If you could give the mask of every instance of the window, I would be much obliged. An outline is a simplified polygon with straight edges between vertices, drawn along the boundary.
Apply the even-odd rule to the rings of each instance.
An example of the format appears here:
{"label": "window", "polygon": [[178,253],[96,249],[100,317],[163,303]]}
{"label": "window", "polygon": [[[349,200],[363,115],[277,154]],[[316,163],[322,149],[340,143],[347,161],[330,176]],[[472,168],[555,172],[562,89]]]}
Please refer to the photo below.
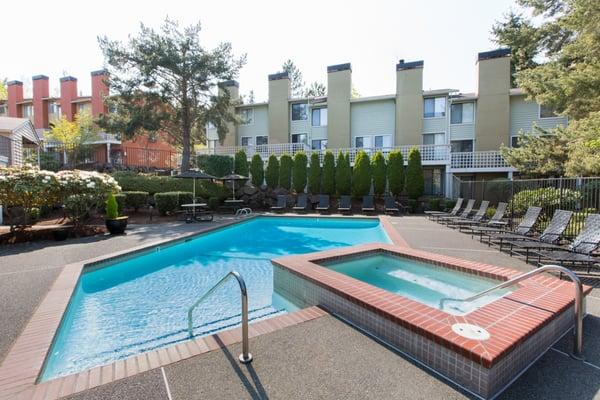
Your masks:
{"label": "window", "polygon": [[268,136],[257,136],[256,139],[256,144],[259,145],[267,145],[268,143]]}
{"label": "window", "polygon": [[557,117],[557,116],[553,108],[549,106],[541,105],[539,107],[539,118],[553,118]]}
{"label": "window", "polygon": [[292,143],[307,143],[307,134],[303,133],[301,134],[292,134]]}
{"label": "window", "polygon": [[304,103],[294,103],[296,104],[292,104],[292,119],[293,121],[306,120],[308,119],[308,105]]}
{"label": "window", "polygon": [[0,115],[3,115],[7,113],[7,107],[4,105],[0,105]]}
{"label": "window", "polygon": [[451,109],[451,124],[464,124],[473,123],[474,112],[474,103],[461,103],[457,104],[452,104]]}
{"label": "window", "polygon": [[312,126],[327,126],[327,109],[325,108],[318,108],[312,110]]}
{"label": "window", "polygon": [[23,118],[26,118],[33,117],[33,106],[31,105],[23,105],[22,110],[22,114]]}
{"label": "window", "polygon": [[444,144],[445,140],[445,134],[443,133],[435,133],[431,134],[423,134],[423,145],[440,145]]}
{"label": "window", "polygon": [[424,99],[424,118],[430,118],[443,117],[445,116],[446,102],[446,97],[436,97],[434,98],[428,98]]}
{"label": "window", "polygon": [[511,139],[511,147],[514,148],[518,148],[519,146],[519,137],[517,136],[512,136]]}
{"label": "window", "polygon": [[84,102],[86,103],[78,103],[77,106],[77,111],[78,113],[85,112],[91,112],[91,107],[90,103]]}
{"label": "window", "polygon": [[374,143],[376,148],[388,148],[392,147],[392,139],[391,135],[376,135],[378,136],[374,136]]}
{"label": "window", "polygon": [[244,146],[252,146],[253,144],[253,137],[241,137],[241,145]]}
{"label": "window", "polygon": [[443,194],[442,174],[442,170],[439,168],[435,168],[431,169],[423,169],[424,185],[424,195],[439,195]]}
{"label": "window", "polygon": [[327,139],[315,139],[317,140],[312,140],[311,145],[312,150],[325,150],[327,147]]}
{"label": "window", "polygon": [[246,109],[240,109],[239,113],[241,120],[241,125],[252,125],[254,121],[254,109],[252,108],[248,108]]}
{"label": "window", "polygon": [[451,152],[472,152],[473,150],[473,140],[455,140],[451,141]]}
{"label": "window", "polygon": [[363,136],[359,137],[355,137],[355,147],[358,148],[371,148],[372,146],[372,136]]}
{"label": "window", "polygon": [[54,102],[49,102],[48,105],[48,113],[51,115],[56,115],[60,114],[60,107],[58,103]]}

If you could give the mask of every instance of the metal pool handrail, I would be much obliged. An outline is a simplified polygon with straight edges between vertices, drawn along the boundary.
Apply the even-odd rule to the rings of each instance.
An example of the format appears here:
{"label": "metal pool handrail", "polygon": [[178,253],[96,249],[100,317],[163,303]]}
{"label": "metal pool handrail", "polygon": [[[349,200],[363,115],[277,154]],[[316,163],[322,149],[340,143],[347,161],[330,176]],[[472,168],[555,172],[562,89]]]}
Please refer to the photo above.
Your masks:
{"label": "metal pool handrail", "polygon": [[219,287],[230,278],[234,277],[237,281],[240,287],[242,315],[242,353],[239,357],[240,362],[244,363],[248,363],[252,361],[252,356],[249,352],[248,325],[248,299],[246,286],[245,282],[239,273],[235,271],[232,271],[227,274],[209,290],[200,297],[188,310],[188,326],[189,336],[193,338],[193,329],[192,316],[194,309]]}
{"label": "metal pool handrail", "polygon": [[578,276],[570,270],[564,267],[556,265],[545,265],[537,269],[520,275],[491,288],[478,293],[470,297],[464,299],[444,298],[440,300],[440,309],[443,309],[445,301],[467,302],[471,302],[488,294],[495,291],[512,286],[535,275],[549,271],[557,271],[568,276],[573,281],[575,288],[575,340],[574,344],[573,357],[577,359],[583,359],[583,291],[582,284]]}

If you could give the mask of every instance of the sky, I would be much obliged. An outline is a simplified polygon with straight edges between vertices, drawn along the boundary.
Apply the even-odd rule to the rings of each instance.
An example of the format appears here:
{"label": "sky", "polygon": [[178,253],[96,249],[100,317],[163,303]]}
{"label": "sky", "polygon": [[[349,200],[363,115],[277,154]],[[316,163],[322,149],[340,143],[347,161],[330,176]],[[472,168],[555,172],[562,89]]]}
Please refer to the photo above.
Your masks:
{"label": "sky", "polygon": [[43,74],[50,77],[51,95],[57,95],[60,76],[68,75],[77,76],[80,93],[87,96],[90,91],[90,72],[103,68],[103,58],[97,42],[97,36],[106,36],[111,39],[126,40],[129,34],[137,34],[141,22],[148,26],[159,27],[167,16],[185,25],[200,22],[202,26],[201,41],[209,49],[221,42],[230,42],[236,55],[246,54],[247,61],[238,78],[242,95],[254,90],[256,101],[266,101],[268,86],[267,75],[280,71],[284,60],[292,59],[302,72],[306,83],[327,81],[326,66],[351,62],[353,84],[362,97],[395,93],[395,65],[401,57],[407,61],[425,60],[424,89],[454,88],[464,92],[474,91],[476,82],[475,64],[477,53],[496,48],[490,34],[492,24],[511,9],[518,9],[513,0],[421,0],[371,1],[305,0],[296,2],[282,1],[241,1],[169,0],[124,1],[104,0],[99,2],[73,1],[34,1],[24,2],[10,1],[3,4],[3,56],[0,65],[0,79],[23,80],[27,96],[33,75]]}

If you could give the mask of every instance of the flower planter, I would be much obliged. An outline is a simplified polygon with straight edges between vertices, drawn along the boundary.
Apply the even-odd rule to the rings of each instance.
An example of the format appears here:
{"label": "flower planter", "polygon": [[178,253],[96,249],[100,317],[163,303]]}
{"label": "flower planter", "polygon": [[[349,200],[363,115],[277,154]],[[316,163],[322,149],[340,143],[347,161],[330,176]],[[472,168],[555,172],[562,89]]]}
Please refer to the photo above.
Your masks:
{"label": "flower planter", "polygon": [[115,219],[106,219],[105,221],[106,227],[110,233],[111,234],[113,235],[118,234],[122,234],[125,232],[127,225],[128,219],[127,215],[123,217],[119,217]]}

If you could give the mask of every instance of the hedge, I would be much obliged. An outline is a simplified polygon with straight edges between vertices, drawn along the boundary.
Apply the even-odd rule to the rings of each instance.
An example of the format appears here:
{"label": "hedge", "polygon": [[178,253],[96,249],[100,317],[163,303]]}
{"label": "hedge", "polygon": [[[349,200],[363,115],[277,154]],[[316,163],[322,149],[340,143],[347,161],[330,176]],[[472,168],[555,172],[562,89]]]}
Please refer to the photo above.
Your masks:
{"label": "hedge", "polygon": [[126,206],[126,195],[122,193],[117,193],[119,194],[114,194],[115,199],[118,207],[118,213],[121,214],[124,210]]}
{"label": "hedge", "polygon": [[[139,174],[132,172],[115,172],[112,175],[123,191],[147,192],[151,196],[157,193],[166,192],[193,192],[193,179],[180,179],[167,176],[157,176],[153,175]],[[197,197],[207,198],[212,197],[225,198],[231,193],[221,185],[208,181],[196,180],[196,193]]]}
{"label": "hedge", "polygon": [[314,152],[311,154],[308,181],[308,191],[313,194],[317,194],[321,193],[321,174],[322,174],[319,154]]}
{"label": "hedge", "polygon": [[380,196],[385,193],[386,185],[386,163],[385,158],[382,152],[378,151],[373,157],[372,162],[372,169],[373,185],[374,195]]}
{"label": "hedge", "polygon": [[336,188],[339,195],[348,195],[351,193],[352,185],[352,172],[348,156],[345,156],[343,152],[340,151],[337,158],[335,174]]}
{"label": "hedge", "polygon": [[125,196],[125,206],[129,208],[133,208],[137,212],[141,208],[148,204],[148,199],[149,193],[144,191],[125,191],[121,193]]}
{"label": "hedge", "polygon": [[322,193],[324,194],[333,195],[335,192],[335,159],[333,154],[331,151],[327,150],[324,155],[323,165],[322,172]]}
{"label": "hedge", "polygon": [[369,194],[371,187],[372,177],[370,161],[368,154],[365,151],[361,150],[356,155],[352,177],[352,192],[355,197],[360,197]]}
{"label": "hedge", "polygon": [[181,204],[192,203],[193,201],[193,192],[164,192],[162,193],[156,193],[154,196],[155,203],[157,209],[161,215],[165,215],[170,214],[180,209]]}
{"label": "hedge", "polygon": [[247,156],[244,150],[239,150],[235,155],[234,164],[235,162],[234,169],[235,173],[246,177],[249,175],[249,169],[248,165]]}
{"label": "hedge", "polygon": [[297,152],[294,156],[293,163],[292,178],[293,188],[297,193],[301,193],[305,190],[307,182],[307,164],[308,160],[306,154],[303,152]]}
{"label": "hedge", "polygon": [[540,206],[545,210],[558,208],[562,208],[568,210],[575,209],[577,204],[582,199],[582,194],[578,191],[570,189],[562,189],[551,187],[522,190],[515,194],[509,203],[509,209],[512,209],[514,213],[519,215],[524,214],[529,206]]}
{"label": "hedge", "polygon": [[277,188],[279,184],[279,161],[276,155],[272,154],[268,160],[265,177],[268,188],[273,189]]}
{"label": "hedge", "polygon": [[424,192],[424,184],[423,169],[421,163],[421,156],[419,151],[415,146],[409,151],[408,160],[406,171],[406,190],[409,198],[415,200],[422,196]]}
{"label": "hedge", "polygon": [[197,155],[197,165],[199,169],[207,173],[216,177],[222,177],[226,175],[231,173],[233,169],[233,158],[229,156],[223,155]]}
{"label": "hedge", "polygon": [[292,168],[293,162],[291,157],[287,154],[283,154],[280,159],[279,178],[279,187],[288,190],[291,188]]}
{"label": "hedge", "polygon": [[259,154],[255,154],[252,158],[250,167],[251,177],[252,184],[257,187],[262,186],[264,179],[264,167],[262,159]]}
{"label": "hedge", "polygon": [[395,196],[400,196],[404,188],[404,183],[405,179],[404,174],[404,163],[402,153],[398,150],[394,150],[389,153],[388,157],[387,168],[387,172],[389,191]]}

